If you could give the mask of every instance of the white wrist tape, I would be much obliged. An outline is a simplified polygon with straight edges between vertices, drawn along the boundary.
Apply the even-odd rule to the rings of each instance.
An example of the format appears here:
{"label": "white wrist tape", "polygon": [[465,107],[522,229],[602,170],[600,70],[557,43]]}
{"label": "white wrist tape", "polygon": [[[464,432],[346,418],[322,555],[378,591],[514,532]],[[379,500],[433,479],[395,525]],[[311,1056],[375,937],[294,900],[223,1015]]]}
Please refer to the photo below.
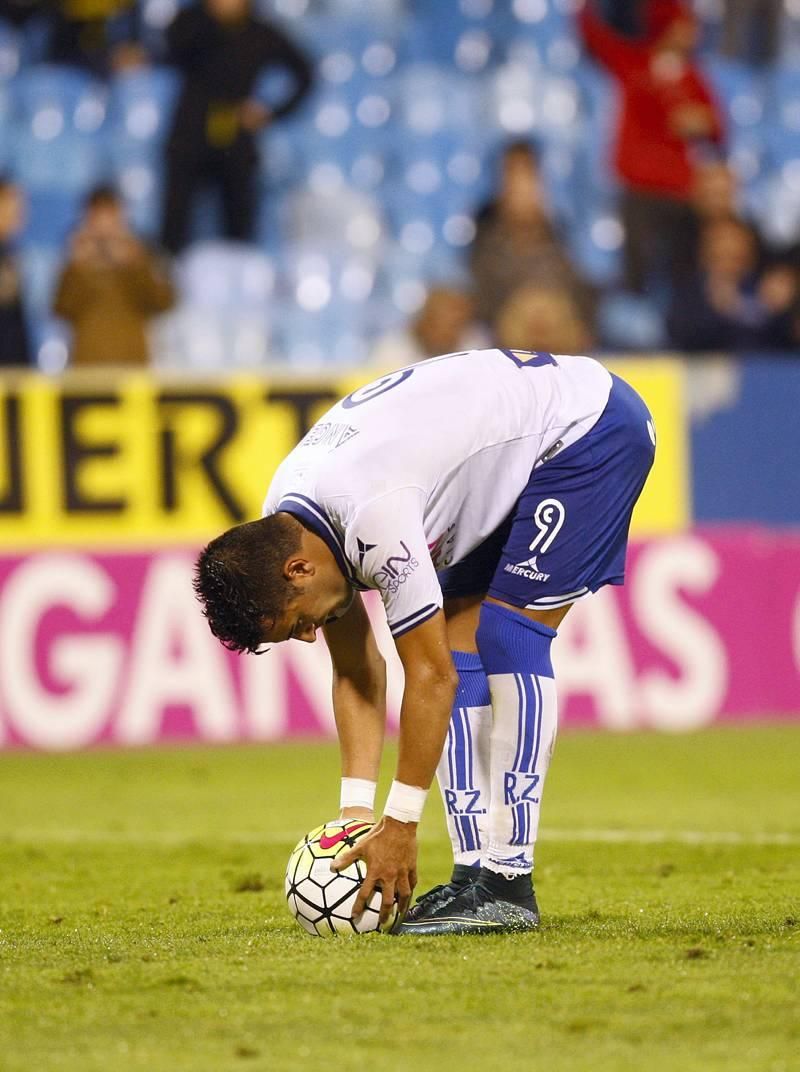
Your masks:
{"label": "white wrist tape", "polygon": [[391,786],[384,810],[385,815],[404,823],[419,822],[425,803],[429,791],[394,780]]}
{"label": "white wrist tape", "polygon": [[373,809],[377,785],[376,782],[365,779],[343,777],[341,781],[340,798],[340,808],[360,807],[369,809]]}

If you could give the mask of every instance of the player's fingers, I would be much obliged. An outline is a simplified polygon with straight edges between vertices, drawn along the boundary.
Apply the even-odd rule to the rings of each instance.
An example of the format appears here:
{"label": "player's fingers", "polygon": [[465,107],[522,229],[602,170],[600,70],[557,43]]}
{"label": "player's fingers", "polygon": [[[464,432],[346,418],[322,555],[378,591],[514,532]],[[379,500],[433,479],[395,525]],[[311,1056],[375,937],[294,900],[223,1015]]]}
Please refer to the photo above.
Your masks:
{"label": "player's fingers", "polygon": [[361,858],[363,851],[360,846],[355,846],[346,851],[337,855],[331,862],[331,870],[337,872],[346,868],[357,859]]}
{"label": "player's fingers", "polygon": [[408,873],[409,884],[410,888],[410,892],[413,893],[413,891],[416,887],[418,881],[416,868],[412,868]]}
{"label": "player's fingers", "polygon": [[376,884],[375,879],[368,874],[364,881],[361,885],[353,907],[352,918],[357,919],[361,916],[365,909],[367,903],[375,890]]}
{"label": "player's fingers", "polygon": [[409,907],[413,888],[410,882],[410,875],[399,876],[396,886],[396,894],[398,915],[402,918]]}
{"label": "player's fingers", "polygon": [[379,922],[380,926],[384,926],[390,919],[394,908],[395,896],[395,882],[384,883],[382,887],[381,898],[381,906],[379,916]]}

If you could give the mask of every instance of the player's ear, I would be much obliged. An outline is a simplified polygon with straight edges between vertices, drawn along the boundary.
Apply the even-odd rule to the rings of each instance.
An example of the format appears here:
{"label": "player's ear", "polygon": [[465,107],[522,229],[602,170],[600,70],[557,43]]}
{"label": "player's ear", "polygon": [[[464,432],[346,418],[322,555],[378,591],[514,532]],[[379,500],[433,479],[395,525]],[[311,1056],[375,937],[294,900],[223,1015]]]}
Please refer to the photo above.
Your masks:
{"label": "player's ear", "polygon": [[306,558],[295,555],[287,559],[284,565],[284,576],[289,580],[295,582],[301,582],[313,576],[315,572],[315,568],[312,562]]}

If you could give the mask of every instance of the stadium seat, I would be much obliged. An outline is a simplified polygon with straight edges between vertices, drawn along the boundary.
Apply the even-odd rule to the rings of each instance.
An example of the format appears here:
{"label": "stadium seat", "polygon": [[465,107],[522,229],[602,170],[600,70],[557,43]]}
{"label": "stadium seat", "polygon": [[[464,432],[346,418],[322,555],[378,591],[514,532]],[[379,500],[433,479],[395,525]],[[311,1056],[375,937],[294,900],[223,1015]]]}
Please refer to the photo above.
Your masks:
{"label": "stadium seat", "polygon": [[609,286],[618,283],[621,267],[621,253],[623,234],[621,226],[613,211],[613,206],[607,207],[598,202],[570,232],[568,237],[571,251],[581,271],[597,286]]}
{"label": "stadium seat", "polygon": [[181,295],[181,305],[160,325],[161,345],[174,362],[194,368],[232,367],[236,368],[260,366],[268,359],[271,330],[271,305],[276,282],[274,262],[261,251],[237,243],[208,242],[195,244],[178,261],[176,274]]}
{"label": "stadium seat", "polygon": [[397,104],[397,122],[410,133],[417,136],[433,136],[445,129],[469,132],[474,138],[482,119],[482,104],[481,81],[455,72],[445,70],[433,64],[408,64],[396,80]]}
{"label": "stadium seat", "polygon": [[289,194],[283,201],[284,234],[290,243],[313,243],[346,252],[352,250],[377,256],[386,229],[378,202],[373,197],[343,185],[326,190],[315,191],[307,187]]}
{"label": "stadium seat", "polygon": [[20,66],[21,52],[19,35],[12,25],[0,18],[0,84],[7,82],[17,74]]}
{"label": "stadium seat", "polygon": [[758,126],[762,119],[764,108],[764,82],[754,69],[741,62],[711,55],[705,57],[702,64],[704,70],[724,111],[727,123],[732,132],[742,128],[750,129]]}
{"label": "stadium seat", "polygon": [[599,303],[597,311],[597,331],[603,345],[611,349],[648,351],[662,348],[667,344],[666,331],[662,315],[656,304],[646,297],[626,292],[604,294]]}
{"label": "stadium seat", "polygon": [[33,322],[49,316],[51,307],[53,293],[63,258],[63,251],[61,247],[32,242],[25,242],[21,256],[22,273],[26,308]]}
{"label": "stadium seat", "polygon": [[108,112],[111,135],[115,142],[141,144],[162,143],[169,130],[172,113],[180,83],[176,72],[165,67],[132,70],[116,76],[111,83]]}
{"label": "stadium seat", "polygon": [[83,72],[51,66],[41,66],[21,73],[14,85],[15,126],[15,174],[31,190],[51,190],[59,193],[84,192],[102,177],[107,168],[106,147],[101,135],[106,117],[106,94],[104,88]]}

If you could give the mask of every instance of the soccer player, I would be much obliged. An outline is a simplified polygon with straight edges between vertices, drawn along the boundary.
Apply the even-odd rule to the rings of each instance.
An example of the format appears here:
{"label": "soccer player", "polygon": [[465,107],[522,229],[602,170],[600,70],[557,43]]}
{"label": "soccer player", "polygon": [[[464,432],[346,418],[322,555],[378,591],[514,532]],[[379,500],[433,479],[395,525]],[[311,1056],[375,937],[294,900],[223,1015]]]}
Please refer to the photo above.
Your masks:
{"label": "soccer player", "polygon": [[[231,529],[210,543],[198,559],[195,586],[214,635],[233,650],[251,651],[292,638],[311,642],[322,628],[333,662],[333,702],[342,758],[341,814],[371,820],[386,715],[384,669],[360,595],[364,589],[378,589],[405,675],[397,771],[381,818],[368,836],[335,861],[338,870],[360,856],[368,869],[353,912],[357,916],[376,887],[381,889],[384,919],[397,898],[400,914],[394,933],[423,935],[535,929],[540,923],[531,874],[543,786],[556,734],[556,693],[549,649],[571,604],[607,584],[622,584],[629,520],[654,459],[655,433],[649,411],[631,387],[591,358],[494,349],[441,356],[387,375],[345,397],[319,421],[277,469],[260,519]],[[416,879],[416,828],[437,767],[455,856],[451,880],[427,893],[406,913]]]}

